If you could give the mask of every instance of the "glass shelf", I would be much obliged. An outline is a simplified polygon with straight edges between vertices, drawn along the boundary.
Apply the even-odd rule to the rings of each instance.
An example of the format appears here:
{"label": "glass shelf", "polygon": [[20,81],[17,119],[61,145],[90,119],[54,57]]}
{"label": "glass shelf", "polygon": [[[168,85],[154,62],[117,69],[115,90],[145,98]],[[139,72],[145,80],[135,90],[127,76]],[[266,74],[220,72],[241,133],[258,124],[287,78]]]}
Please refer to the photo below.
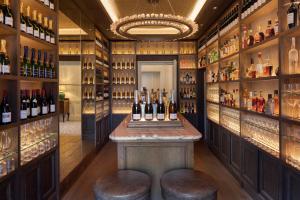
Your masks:
{"label": "glass shelf", "polygon": [[209,119],[213,121],[218,124],[219,124],[219,105],[214,104],[210,103],[207,103],[207,115],[208,119]]}
{"label": "glass shelf", "polygon": [[221,106],[221,111],[220,124],[225,128],[229,130],[233,133],[237,135],[240,135],[240,111],[228,108]]}

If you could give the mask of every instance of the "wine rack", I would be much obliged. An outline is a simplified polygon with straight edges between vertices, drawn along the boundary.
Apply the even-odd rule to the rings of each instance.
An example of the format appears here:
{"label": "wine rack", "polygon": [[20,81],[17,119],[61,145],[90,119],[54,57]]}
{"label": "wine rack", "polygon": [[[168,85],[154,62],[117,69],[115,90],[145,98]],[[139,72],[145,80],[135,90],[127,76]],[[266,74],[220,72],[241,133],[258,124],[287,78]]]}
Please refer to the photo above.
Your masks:
{"label": "wine rack", "polygon": [[[10,0],[9,5],[12,11],[12,26],[8,26],[0,22],[0,39],[5,40],[8,59],[10,60],[10,72],[5,74],[0,73],[0,97],[2,102],[3,95],[3,91],[7,91],[7,100],[11,113],[11,122],[7,124],[0,124],[0,132],[1,136],[0,145],[0,183],[1,187],[4,180],[11,182],[18,180],[23,183],[28,182],[28,166],[32,171],[37,170],[36,165],[42,164],[44,158],[49,157],[53,158],[52,164],[47,166],[53,174],[52,178],[53,184],[58,178],[58,130],[58,78],[59,73],[58,68],[58,1],[48,1],[48,5],[36,0]],[[47,94],[52,94],[55,104],[55,112],[44,115],[40,115],[23,120],[21,120],[21,103],[20,101],[21,97],[20,90],[32,90],[34,89],[45,90]],[[24,31],[24,24],[22,20],[22,13],[26,15],[27,7],[31,7],[29,13],[32,19],[36,15],[36,20],[43,23],[40,24],[43,28],[36,30],[34,28],[32,34]],[[51,120],[51,138],[54,138],[48,146],[48,135],[40,135],[43,131],[34,126],[35,123]],[[38,66],[39,74],[37,69],[32,71],[32,73],[24,73],[24,60],[27,60],[30,64],[33,48],[35,52],[33,59],[35,64],[34,67]],[[30,131],[30,136],[26,140],[26,145],[24,145],[24,126],[36,131]],[[19,191],[21,187],[11,188],[21,199],[26,191]],[[56,183],[51,190],[51,196],[56,196],[59,192]],[[15,199],[15,194],[9,195],[1,191],[1,195],[8,196]],[[45,27],[50,30],[47,34],[42,31]],[[28,49],[28,54],[24,58],[24,49]],[[24,160],[24,154],[26,150],[26,155],[31,155]],[[38,60],[42,63],[48,63],[45,65],[39,65]],[[43,70],[46,65],[47,71]],[[32,183],[36,185],[41,183]],[[47,132],[42,134],[49,134]]]}

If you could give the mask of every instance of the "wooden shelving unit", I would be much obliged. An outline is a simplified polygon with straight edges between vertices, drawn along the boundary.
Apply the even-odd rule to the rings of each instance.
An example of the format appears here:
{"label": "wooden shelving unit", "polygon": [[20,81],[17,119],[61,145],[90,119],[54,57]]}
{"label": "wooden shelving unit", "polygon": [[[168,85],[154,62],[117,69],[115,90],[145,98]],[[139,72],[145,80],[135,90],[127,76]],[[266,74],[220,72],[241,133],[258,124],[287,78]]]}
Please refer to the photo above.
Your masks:
{"label": "wooden shelving unit", "polygon": [[[8,156],[0,159],[1,168],[5,169],[0,176],[0,188],[1,186],[0,196],[5,198],[7,197],[15,199],[46,198],[58,198],[58,185],[59,180],[58,175],[59,166],[58,161],[58,146],[59,142],[58,133],[59,122],[58,113],[58,78],[59,73],[58,66],[58,49],[57,45],[58,28],[57,24],[58,16],[58,1],[54,0],[54,11],[37,0],[23,0],[24,6],[30,6],[32,10],[36,10],[49,19],[53,20],[53,31],[55,35],[55,43],[51,44],[43,40],[34,37],[26,33],[21,32],[20,23],[20,0],[9,0],[13,15],[13,28],[0,23],[0,38],[7,40],[7,45],[8,55],[11,62],[11,75],[0,75],[0,97],[2,101],[3,90],[8,90],[8,99],[12,113],[12,123],[7,125],[0,125],[1,134],[7,134],[6,138],[8,142],[5,145],[7,146],[6,153],[13,154],[13,161]],[[45,89],[48,96],[52,92],[56,105],[56,112],[41,116],[24,120],[20,120],[20,91],[25,89],[29,90],[38,89]],[[38,49],[42,51],[42,62],[43,60],[43,52],[47,52],[49,61],[51,55],[55,73],[54,79],[46,78],[23,77],[21,73],[21,68],[24,46],[28,46],[29,50],[28,54],[30,60],[31,54],[31,48],[35,48],[37,54]],[[37,132],[43,133],[43,137],[37,137]],[[11,166],[10,172],[6,170],[9,162]],[[44,124],[45,129],[39,130],[41,124]],[[32,134],[28,134],[29,129]],[[2,141],[1,146],[5,144]]]}

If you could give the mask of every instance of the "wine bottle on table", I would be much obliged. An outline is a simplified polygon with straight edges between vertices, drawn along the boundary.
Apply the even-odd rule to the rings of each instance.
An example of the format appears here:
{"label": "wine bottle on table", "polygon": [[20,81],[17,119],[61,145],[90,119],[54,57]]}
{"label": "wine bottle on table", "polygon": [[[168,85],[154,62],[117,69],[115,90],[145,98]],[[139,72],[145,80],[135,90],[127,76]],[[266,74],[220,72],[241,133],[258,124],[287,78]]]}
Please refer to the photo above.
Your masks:
{"label": "wine bottle on table", "polygon": [[147,95],[147,101],[145,107],[145,120],[152,120],[153,118],[153,108],[151,102],[150,96],[150,92],[148,90]]}
{"label": "wine bottle on table", "polygon": [[21,90],[21,96],[20,111],[20,119],[23,120],[28,118],[27,111],[27,103],[26,96],[26,92],[25,90]]}
{"label": "wine bottle on table", "polygon": [[3,125],[11,123],[12,121],[10,106],[7,98],[7,92],[5,89],[3,92],[3,97],[2,101],[0,105],[0,109],[1,119],[0,124],[4,124]]}
{"label": "wine bottle on table", "polygon": [[165,118],[165,107],[162,96],[162,92],[160,91],[159,97],[159,101],[157,107],[157,120],[164,120]]}
{"label": "wine bottle on table", "polygon": [[141,107],[138,100],[138,90],[135,90],[134,97],[134,102],[132,108],[132,120],[137,121],[139,121],[141,118]]}
{"label": "wine bottle on table", "polygon": [[169,106],[169,119],[172,120],[177,120],[177,108],[176,103],[174,97],[174,91],[171,91],[171,100]]}

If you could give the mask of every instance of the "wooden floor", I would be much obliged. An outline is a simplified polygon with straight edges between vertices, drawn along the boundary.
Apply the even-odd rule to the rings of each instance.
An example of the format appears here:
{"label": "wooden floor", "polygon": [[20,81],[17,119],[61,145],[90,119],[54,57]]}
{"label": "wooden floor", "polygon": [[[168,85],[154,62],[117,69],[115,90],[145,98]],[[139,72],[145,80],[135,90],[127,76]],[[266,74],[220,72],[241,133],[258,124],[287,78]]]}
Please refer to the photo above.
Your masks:
{"label": "wooden floor", "polygon": [[[249,200],[251,199],[247,193],[240,187],[238,183],[234,178],[214,155],[210,151],[207,146],[200,142],[195,145],[195,169],[203,171],[212,176],[215,180],[219,189],[218,196],[218,200]],[[93,185],[98,177],[99,178],[109,175],[117,170],[117,158],[116,145],[111,142],[104,147],[94,160],[66,194],[63,198],[65,200],[90,200],[94,199],[92,189]]]}

